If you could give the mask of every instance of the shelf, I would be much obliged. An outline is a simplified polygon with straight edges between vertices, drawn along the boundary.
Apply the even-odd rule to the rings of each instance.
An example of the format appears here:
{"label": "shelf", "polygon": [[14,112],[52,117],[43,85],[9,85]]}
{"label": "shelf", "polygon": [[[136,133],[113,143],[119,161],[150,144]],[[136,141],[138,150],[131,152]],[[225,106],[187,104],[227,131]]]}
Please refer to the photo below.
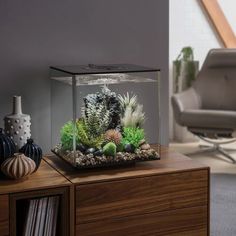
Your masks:
{"label": "shelf", "polygon": [[[54,207],[55,201],[52,197],[58,197],[58,213],[56,233],[57,236],[65,236],[69,235],[70,226],[69,215],[70,214],[69,209],[69,195],[70,191],[69,187],[60,187],[62,188],[46,189],[42,190],[23,193],[17,193],[10,195],[10,236],[20,236],[24,235],[23,233],[26,229],[27,220],[30,201],[35,201],[36,206],[33,207],[38,210],[33,213],[32,212],[29,214],[38,214],[35,219],[38,219],[33,223],[34,225],[32,231],[44,230],[44,227],[39,228],[42,226],[41,217],[41,213],[39,209],[43,209],[43,204],[45,204],[45,199],[50,198],[50,206]],[[51,208],[51,214],[53,210],[57,209]],[[47,204],[49,204],[49,200],[48,200]]]}
{"label": "shelf", "polygon": [[55,170],[51,167],[44,161],[42,161],[40,167],[37,171],[37,172],[29,176],[25,179],[19,180],[13,180],[0,178],[0,195],[3,194],[7,194],[12,193],[29,191],[41,189],[55,188],[56,187],[69,186],[70,182],[68,181]]}

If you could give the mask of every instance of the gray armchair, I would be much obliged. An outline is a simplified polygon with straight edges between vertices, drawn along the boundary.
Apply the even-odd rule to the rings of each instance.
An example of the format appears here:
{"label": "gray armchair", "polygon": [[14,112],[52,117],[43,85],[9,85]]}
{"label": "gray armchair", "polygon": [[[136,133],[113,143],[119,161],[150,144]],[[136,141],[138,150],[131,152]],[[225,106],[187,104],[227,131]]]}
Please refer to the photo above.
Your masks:
{"label": "gray armchair", "polygon": [[[235,161],[227,151],[220,145],[236,141],[232,136],[233,133],[236,129],[236,49],[212,49],[208,54],[201,70],[198,75],[196,80],[191,88],[181,93],[173,95],[172,100],[174,115],[177,123],[182,126],[186,126],[188,130],[198,136],[212,145],[210,148],[206,148],[199,151],[200,152],[218,151],[235,163]],[[221,141],[219,137],[225,137],[230,139]]]}

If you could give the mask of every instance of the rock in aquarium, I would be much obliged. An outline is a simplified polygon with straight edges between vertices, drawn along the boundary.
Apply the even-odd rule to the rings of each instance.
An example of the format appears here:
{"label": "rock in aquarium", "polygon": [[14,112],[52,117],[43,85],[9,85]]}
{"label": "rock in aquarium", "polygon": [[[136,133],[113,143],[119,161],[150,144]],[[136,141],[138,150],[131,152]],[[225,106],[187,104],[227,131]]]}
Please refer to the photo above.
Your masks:
{"label": "rock in aquarium", "polygon": [[125,152],[134,153],[135,151],[135,146],[132,144],[125,144],[124,149]]}
{"label": "rock in aquarium", "polygon": [[149,150],[151,148],[149,144],[145,143],[146,144],[143,144],[139,147],[143,150]]}
{"label": "rock in aquarium", "polygon": [[86,146],[81,143],[77,144],[77,150],[81,151],[83,154],[85,152],[87,148],[86,147]]}
{"label": "rock in aquarium", "polygon": [[103,150],[101,149],[99,149],[93,153],[95,154],[93,155],[98,156],[102,156],[103,154]]}
{"label": "rock in aquarium", "polygon": [[88,148],[85,152],[85,154],[92,154],[97,150],[94,148]]}

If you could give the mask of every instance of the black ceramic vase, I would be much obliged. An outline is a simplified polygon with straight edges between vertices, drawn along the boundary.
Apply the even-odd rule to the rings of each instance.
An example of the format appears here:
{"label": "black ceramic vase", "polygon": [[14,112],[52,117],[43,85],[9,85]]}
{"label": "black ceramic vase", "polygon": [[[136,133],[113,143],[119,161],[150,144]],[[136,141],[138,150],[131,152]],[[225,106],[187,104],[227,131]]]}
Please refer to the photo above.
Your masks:
{"label": "black ceramic vase", "polygon": [[0,128],[0,164],[1,166],[2,162],[8,158],[13,156],[16,150],[16,147],[13,141],[9,136],[5,135],[2,128]]}
{"label": "black ceramic vase", "polygon": [[39,146],[34,143],[33,139],[28,139],[26,144],[19,150],[19,152],[24,154],[26,156],[30,158],[35,162],[36,166],[35,172],[37,170],[40,165],[42,157],[42,150]]}

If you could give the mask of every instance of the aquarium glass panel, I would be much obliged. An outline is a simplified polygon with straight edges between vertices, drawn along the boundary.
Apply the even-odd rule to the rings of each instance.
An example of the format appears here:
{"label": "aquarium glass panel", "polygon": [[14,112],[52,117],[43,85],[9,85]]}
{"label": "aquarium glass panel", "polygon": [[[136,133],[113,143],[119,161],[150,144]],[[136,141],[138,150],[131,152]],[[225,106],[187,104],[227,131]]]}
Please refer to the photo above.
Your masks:
{"label": "aquarium glass panel", "polygon": [[154,148],[151,144],[161,144],[160,127],[161,122],[160,109],[160,71],[156,69],[133,65],[122,65],[100,65],[51,67],[51,74],[52,140],[52,150],[55,154],[79,169],[103,167],[128,164],[132,164],[138,161],[158,160],[160,156],[158,145]]}

